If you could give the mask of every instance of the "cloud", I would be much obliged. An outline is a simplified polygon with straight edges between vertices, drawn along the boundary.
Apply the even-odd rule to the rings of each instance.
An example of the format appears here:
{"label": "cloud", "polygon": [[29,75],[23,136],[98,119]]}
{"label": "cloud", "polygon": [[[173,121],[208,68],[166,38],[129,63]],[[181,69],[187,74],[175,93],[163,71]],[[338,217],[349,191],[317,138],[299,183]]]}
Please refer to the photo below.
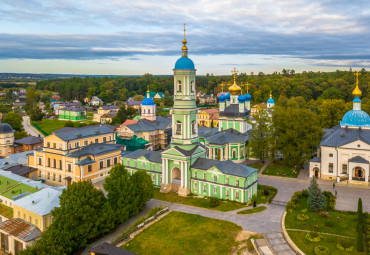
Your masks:
{"label": "cloud", "polygon": [[[140,60],[137,55],[147,55],[170,56],[180,54],[182,36],[181,23],[188,22],[187,38],[190,55],[255,54],[287,57],[318,65],[322,63],[336,64],[332,61],[342,61],[340,65],[353,62],[366,65],[370,62],[370,51],[368,45],[370,38],[370,29],[368,25],[370,21],[368,2],[364,0],[355,1],[331,0],[287,0],[283,1],[263,0],[259,1],[245,0],[216,1],[212,0],[192,1],[191,5],[180,1],[140,0],[132,1],[112,0],[108,1],[86,0],[82,1],[64,0],[3,0],[0,9],[0,22],[9,25],[0,27],[0,59],[60,59],[75,60],[114,59],[126,57],[132,60]],[[18,25],[12,32],[5,28]],[[22,31],[19,26],[25,27]]]}

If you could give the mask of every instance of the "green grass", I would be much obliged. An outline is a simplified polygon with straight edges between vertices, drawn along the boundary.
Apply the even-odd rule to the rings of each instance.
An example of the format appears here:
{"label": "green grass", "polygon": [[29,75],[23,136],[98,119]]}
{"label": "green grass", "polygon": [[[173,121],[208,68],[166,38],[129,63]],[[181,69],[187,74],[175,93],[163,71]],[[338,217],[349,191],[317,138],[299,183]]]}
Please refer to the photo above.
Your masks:
{"label": "green grass", "polygon": [[0,176],[0,193],[12,186],[16,185],[18,182],[16,181],[1,175]]}
{"label": "green grass", "polygon": [[23,193],[27,191],[30,191],[28,192],[33,193],[39,190],[31,186],[22,183],[1,194],[3,196],[10,199],[15,196]]}
{"label": "green grass", "polygon": [[260,206],[258,207],[254,207],[256,208],[241,211],[236,214],[252,214],[260,212],[265,210],[267,208],[264,206]]}
{"label": "green grass", "polygon": [[263,175],[278,176],[283,177],[296,178],[298,175],[299,174],[299,170],[296,170],[294,167],[288,166],[281,162],[277,162],[275,163],[271,163],[266,167],[262,173]]}
{"label": "green grass", "polygon": [[171,212],[170,214],[146,229],[121,248],[143,255],[147,254],[154,255],[158,254],[163,255],[177,254],[175,255],[192,254],[230,254],[236,243],[235,238],[241,230],[241,227],[233,223],[225,221],[217,220],[192,214],[188,214],[180,212]]}
{"label": "green grass", "polygon": [[7,218],[10,219],[14,218],[13,217],[13,208],[6,206],[2,204],[0,204],[0,215],[2,215]]}
{"label": "green grass", "polygon": [[[314,225],[318,225],[318,232],[328,233],[346,236],[357,237],[356,224],[356,214],[351,212],[331,211],[329,213],[329,217],[327,218],[320,216],[319,212],[315,212],[307,211],[306,214],[310,217],[309,220],[303,221],[297,220],[297,216],[302,210],[307,208],[307,198],[300,198],[298,202],[298,209],[294,210],[291,212],[288,211],[285,220],[285,225],[287,229],[300,229],[312,231]],[[326,221],[331,221],[334,225],[331,227],[324,226]]]}
{"label": "green grass", "polygon": [[354,250],[350,252],[344,251],[339,250],[336,246],[338,241],[338,237],[334,236],[324,235],[322,235],[322,239],[320,242],[316,243],[311,242],[305,238],[306,232],[294,231],[288,231],[288,233],[293,242],[301,249],[301,251],[308,255],[313,255],[315,254],[313,250],[315,246],[321,245],[325,246],[329,248],[331,252],[331,254],[340,255],[347,255],[351,254],[354,255],[358,255],[365,254],[365,252],[363,253],[357,252],[356,247],[356,239],[350,239],[353,241],[354,249]]}
{"label": "green grass", "polygon": [[256,164],[247,165],[250,167],[255,168],[260,170],[264,164],[262,163],[254,163]]}
{"label": "green grass", "polygon": [[[42,121],[38,122],[32,122],[32,124],[38,124],[36,125],[45,132],[50,135],[53,131],[60,129],[66,126],[65,125],[65,124],[67,121],[56,119],[42,119]],[[86,120],[76,122],[72,122],[74,123],[74,127],[79,127],[80,124],[79,123],[93,124],[91,115],[90,117],[89,115]]]}
{"label": "green grass", "polygon": [[160,194],[159,189],[155,189],[155,193],[153,198],[160,200],[165,201],[172,203],[176,203],[188,205],[205,208],[220,211],[227,212],[225,211],[230,211],[246,207],[246,204],[225,200],[220,200],[220,205],[216,207],[211,208],[210,205],[210,199],[202,198],[198,198],[192,195],[185,197],[178,196],[177,194],[173,192],[165,193],[161,193]]}
{"label": "green grass", "polygon": [[[262,185],[258,184],[257,199],[257,204],[264,204],[268,203],[270,199],[273,200],[273,199],[277,193],[277,189],[274,187],[266,185]],[[265,196],[264,191],[265,189],[269,191],[269,195],[267,196]]]}

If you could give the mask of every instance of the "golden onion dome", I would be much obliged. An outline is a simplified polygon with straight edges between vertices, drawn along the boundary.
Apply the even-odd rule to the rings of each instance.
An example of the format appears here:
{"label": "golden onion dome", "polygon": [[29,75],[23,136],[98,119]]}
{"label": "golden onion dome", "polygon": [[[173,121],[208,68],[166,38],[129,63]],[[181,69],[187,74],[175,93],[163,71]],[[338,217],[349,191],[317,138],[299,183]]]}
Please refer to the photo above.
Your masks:
{"label": "golden onion dome", "polygon": [[240,95],[241,93],[241,87],[239,87],[234,81],[234,84],[233,85],[229,87],[229,93],[232,95]]}
{"label": "golden onion dome", "polygon": [[354,97],[361,97],[362,93],[358,86],[358,84],[356,84],[356,88],[354,89],[352,93]]}

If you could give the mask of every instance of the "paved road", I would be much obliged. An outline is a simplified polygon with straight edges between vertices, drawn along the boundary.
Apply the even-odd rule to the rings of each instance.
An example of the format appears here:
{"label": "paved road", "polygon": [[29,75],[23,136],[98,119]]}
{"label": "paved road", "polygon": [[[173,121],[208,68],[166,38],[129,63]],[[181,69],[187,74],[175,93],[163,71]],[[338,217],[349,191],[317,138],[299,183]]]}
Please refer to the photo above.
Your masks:
{"label": "paved road", "polygon": [[30,135],[35,136],[39,136],[43,137],[45,136],[41,133],[35,128],[30,124],[30,117],[28,116],[23,116],[23,119],[22,124],[26,132]]}

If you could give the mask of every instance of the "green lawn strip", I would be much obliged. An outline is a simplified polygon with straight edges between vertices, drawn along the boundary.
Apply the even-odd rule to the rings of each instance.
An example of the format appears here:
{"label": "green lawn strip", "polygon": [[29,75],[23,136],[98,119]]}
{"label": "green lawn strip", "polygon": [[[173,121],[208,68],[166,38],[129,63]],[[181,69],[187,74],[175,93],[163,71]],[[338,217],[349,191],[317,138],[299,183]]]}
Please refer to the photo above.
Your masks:
{"label": "green lawn strip", "polygon": [[12,186],[16,185],[18,182],[14,180],[1,175],[0,176],[0,192],[2,192]]}
{"label": "green lawn strip", "polygon": [[190,195],[186,197],[182,197],[173,192],[165,193],[160,193],[159,189],[155,189],[155,193],[153,198],[160,200],[165,201],[172,203],[176,203],[195,206],[214,210],[226,212],[227,211],[231,211],[245,207],[246,207],[246,204],[235,202],[234,201],[222,200],[220,201],[220,205],[212,208],[210,206],[210,199],[208,198],[198,198],[193,195]]}
{"label": "green lawn strip", "polygon": [[[356,224],[356,214],[351,212],[329,211],[329,216],[328,218],[321,216],[319,212],[312,212],[308,210],[305,214],[309,215],[309,219],[305,221],[301,221],[296,218],[298,214],[302,213],[302,210],[307,208],[307,198],[300,198],[298,202],[298,208],[290,212],[288,210],[285,220],[285,227],[288,229],[300,229],[312,231],[316,228],[318,232],[330,233],[339,235],[357,237]],[[324,224],[327,222],[331,222],[333,226],[329,227]]]}
{"label": "green lawn strip", "polygon": [[258,206],[260,207],[256,207],[254,208],[241,211],[240,211],[236,214],[251,214],[260,212],[265,210],[267,208],[264,206]]}
{"label": "green lawn strip", "polygon": [[281,162],[274,162],[276,163],[271,163],[266,167],[262,173],[264,175],[277,176],[284,177],[295,178],[298,176],[299,172],[299,170],[297,170],[293,167],[285,165]]}
{"label": "green lawn strip", "polygon": [[354,248],[351,252],[339,250],[337,247],[338,239],[340,237],[328,235],[321,234],[322,240],[318,242],[312,242],[306,239],[305,236],[307,232],[296,231],[292,231],[288,230],[287,232],[292,240],[299,248],[303,252],[307,255],[315,255],[314,250],[315,247],[319,245],[325,246],[329,248],[331,252],[331,254],[342,255],[346,254],[346,255],[350,254],[359,255],[364,254],[366,253],[361,253],[356,250],[356,240],[354,239],[349,239],[353,242]]}
{"label": "green lawn strip", "polygon": [[122,248],[136,253],[142,255],[149,254],[154,255],[158,254],[162,255],[177,254],[175,255],[190,254],[230,254],[236,243],[235,238],[241,230],[241,227],[233,223],[225,221],[212,219],[198,215],[182,213],[183,212],[172,212],[159,221],[155,223],[140,233],[132,240],[125,244]]}
{"label": "green lawn strip", "polygon": [[39,190],[31,186],[22,183],[18,185],[1,194],[3,196],[10,199],[15,196],[23,193],[27,191],[30,191],[28,192],[33,193]]}
{"label": "green lawn strip", "polygon": [[256,164],[247,165],[250,167],[255,168],[260,170],[264,164],[262,163],[254,163]]}
{"label": "green lawn strip", "polygon": [[[256,199],[257,204],[264,204],[268,203],[270,199],[273,200],[277,193],[277,189],[274,187],[266,185],[262,185],[258,184],[257,197],[257,201]],[[265,197],[264,190],[268,190],[269,194],[270,195],[266,196]]]}
{"label": "green lawn strip", "polygon": [[13,208],[6,206],[2,204],[0,204],[0,215],[1,215],[9,219],[13,218]]}
{"label": "green lawn strip", "polygon": [[[32,122],[32,124],[36,124],[39,128],[48,134],[50,134],[54,131],[62,128],[65,127],[65,123],[68,121],[56,119],[42,119],[42,121],[38,122]],[[80,123],[85,125],[89,125],[96,124],[91,120],[93,119],[88,119],[86,120],[85,120],[74,122],[74,127],[78,128],[79,126],[80,128]],[[35,125],[34,126],[37,128]]]}

